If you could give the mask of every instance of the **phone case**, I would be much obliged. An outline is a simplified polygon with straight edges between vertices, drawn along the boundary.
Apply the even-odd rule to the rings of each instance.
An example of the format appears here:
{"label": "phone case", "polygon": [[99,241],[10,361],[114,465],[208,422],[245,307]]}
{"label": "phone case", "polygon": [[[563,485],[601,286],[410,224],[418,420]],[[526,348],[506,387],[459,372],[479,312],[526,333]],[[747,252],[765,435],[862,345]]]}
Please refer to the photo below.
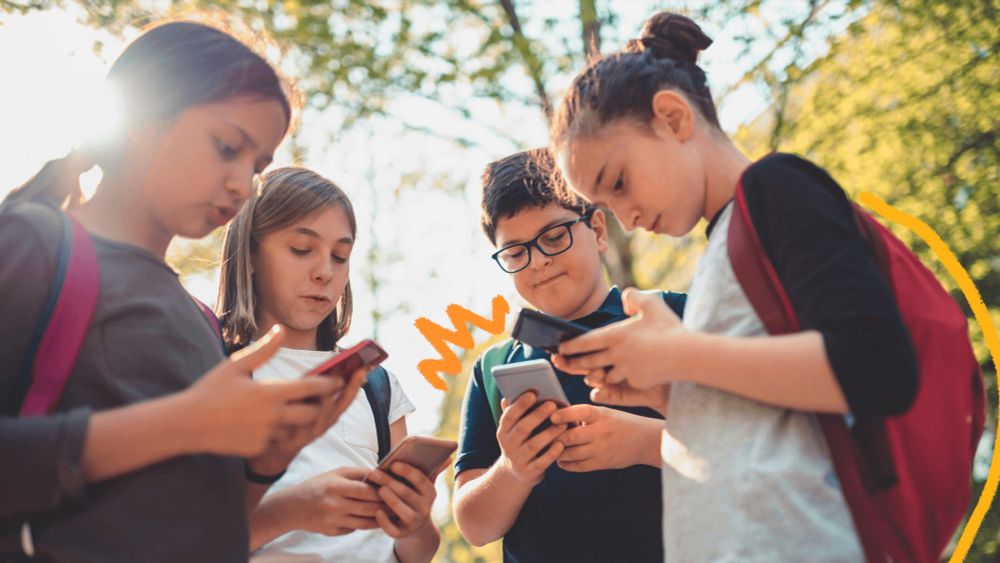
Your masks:
{"label": "phone case", "polygon": [[362,367],[373,367],[384,361],[389,356],[377,343],[370,339],[365,339],[349,349],[345,350],[308,372],[311,375],[344,376]]}
{"label": "phone case", "polygon": [[571,338],[587,332],[590,328],[551,316],[541,312],[529,309],[522,309],[511,333],[511,337],[533,347],[553,352],[557,349],[560,343]]}

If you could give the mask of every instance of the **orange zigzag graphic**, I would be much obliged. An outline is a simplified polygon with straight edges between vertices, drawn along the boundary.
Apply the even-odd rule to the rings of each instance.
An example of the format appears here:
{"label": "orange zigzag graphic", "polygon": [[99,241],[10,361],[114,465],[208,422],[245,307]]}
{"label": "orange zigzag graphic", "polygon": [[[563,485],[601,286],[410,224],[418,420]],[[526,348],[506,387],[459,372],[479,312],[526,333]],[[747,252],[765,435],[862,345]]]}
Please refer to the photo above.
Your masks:
{"label": "orange zigzag graphic", "polygon": [[458,357],[445,342],[450,342],[464,349],[472,349],[475,345],[468,323],[495,335],[502,333],[505,329],[506,316],[509,312],[510,308],[503,296],[498,295],[492,299],[492,320],[480,316],[456,304],[450,305],[445,309],[455,330],[449,330],[424,317],[418,318],[414,324],[423,336],[440,355],[440,359],[426,359],[419,362],[417,368],[428,382],[437,389],[444,391],[448,389],[447,383],[437,374],[442,373],[454,375],[461,372],[461,362]]}

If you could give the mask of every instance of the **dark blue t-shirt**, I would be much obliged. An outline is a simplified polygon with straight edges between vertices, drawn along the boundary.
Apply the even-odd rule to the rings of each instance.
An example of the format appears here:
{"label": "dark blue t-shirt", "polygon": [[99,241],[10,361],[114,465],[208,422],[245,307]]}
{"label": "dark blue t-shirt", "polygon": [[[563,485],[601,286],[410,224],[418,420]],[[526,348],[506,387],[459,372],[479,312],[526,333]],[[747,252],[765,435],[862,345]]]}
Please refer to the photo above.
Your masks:
{"label": "dark blue t-shirt", "polygon": [[[542,481],[535,486],[503,541],[504,561],[521,563],[562,561],[589,562],[629,561],[634,562],[663,562],[662,527],[661,469],[643,465],[637,465],[622,469],[594,471],[585,473],[566,472],[554,464],[548,468]],[[464,400],[459,452],[456,463],[456,475],[466,470],[490,468],[502,453],[496,438],[497,429],[483,387],[480,358],[476,363]],[[603,304],[594,313],[573,321],[595,329],[627,318],[623,310],[620,291],[613,287]],[[571,404],[593,404],[589,397],[590,389],[580,376],[572,376],[557,370],[557,375]],[[506,363],[550,357],[545,351],[515,342]],[[664,300],[678,315],[682,314],[686,295],[674,293],[663,293]],[[627,412],[653,418],[662,418],[655,411],[645,408],[612,407]]]}

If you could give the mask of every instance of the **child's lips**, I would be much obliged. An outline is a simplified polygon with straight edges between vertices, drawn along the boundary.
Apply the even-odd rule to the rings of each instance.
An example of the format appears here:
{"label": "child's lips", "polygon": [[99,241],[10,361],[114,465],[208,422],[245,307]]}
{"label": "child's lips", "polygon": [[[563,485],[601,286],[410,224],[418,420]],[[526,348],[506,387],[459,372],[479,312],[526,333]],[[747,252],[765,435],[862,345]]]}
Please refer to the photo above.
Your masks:
{"label": "child's lips", "polygon": [[561,273],[543,280],[535,284],[536,288],[548,285],[562,277],[565,273]]}
{"label": "child's lips", "polygon": [[236,215],[237,211],[235,207],[222,206],[218,206],[213,209],[213,221],[219,226],[226,224]]}

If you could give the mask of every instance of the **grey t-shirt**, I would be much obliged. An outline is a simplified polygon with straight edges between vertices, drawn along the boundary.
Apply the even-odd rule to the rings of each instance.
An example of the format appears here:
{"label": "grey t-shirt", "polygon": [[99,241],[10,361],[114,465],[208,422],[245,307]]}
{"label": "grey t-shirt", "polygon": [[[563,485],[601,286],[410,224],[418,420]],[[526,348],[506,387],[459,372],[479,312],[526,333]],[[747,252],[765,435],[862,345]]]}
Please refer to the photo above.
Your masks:
{"label": "grey t-shirt", "polygon": [[[74,368],[54,415],[19,419],[8,413],[0,417],[0,516],[29,521],[37,554],[54,561],[247,561],[246,486],[239,458],[202,455],[177,457],[111,480],[84,485],[78,466],[91,412],[159,397],[185,389],[224,358],[220,341],[172,270],[152,253],[129,245],[92,237],[100,268],[101,284],[97,306]],[[32,333],[54,279],[60,227],[57,210],[38,204],[19,204],[0,213],[0,398],[5,404],[11,396],[13,381],[24,359]]]}

